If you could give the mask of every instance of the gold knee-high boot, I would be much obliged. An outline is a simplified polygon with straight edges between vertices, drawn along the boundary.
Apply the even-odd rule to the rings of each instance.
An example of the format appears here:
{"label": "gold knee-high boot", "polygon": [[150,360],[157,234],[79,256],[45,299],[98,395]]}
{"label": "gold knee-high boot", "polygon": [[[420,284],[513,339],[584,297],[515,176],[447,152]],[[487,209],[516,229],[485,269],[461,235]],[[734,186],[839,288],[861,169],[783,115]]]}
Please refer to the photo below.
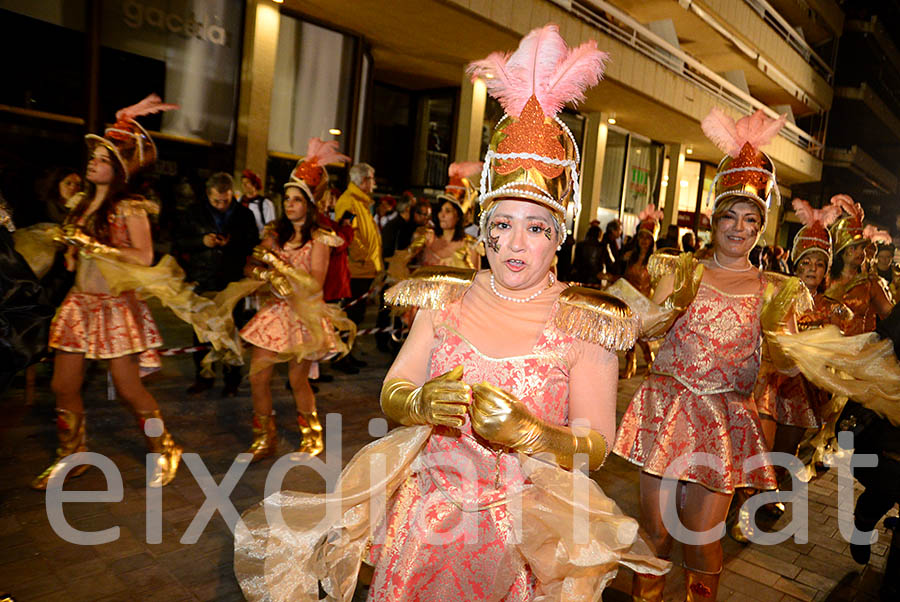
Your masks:
{"label": "gold knee-high boot", "polygon": [[624,379],[629,379],[633,377],[636,373],[637,363],[636,355],[636,351],[633,347],[626,352],[625,359],[625,368]]}
{"label": "gold knee-high boot", "polygon": [[721,570],[717,572],[713,573],[689,569],[685,566],[686,590],[686,602],[711,602],[716,601]]}
{"label": "gold knee-high boot", "polygon": [[307,453],[312,456],[320,454],[324,449],[322,427],[315,410],[311,412],[303,412],[298,410],[298,424],[302,437],[302,439],[298,453]]}
{"label": "gold knee-high boot", "polygon": [[[64,409],[56,408],[58,444],[56,452],[56,458],[50,466],[31,482],[31,487],[40,490],[45,490],[50,477],[55,473],[65,469],[70,464],[65,460],[71,454],[87,451],[85,428],[85,418],[83,413],[75,413]],[[71,469],[66,476],[66,480],[81,475],[88,469],[90,465],[84,464]]]}
{"label": "gold knee-high boot", "polygon": [[657,575],[635,572],[633,576],[632,587],[632,598],[633,602],[662,602],[665,585],[665,575]]}
{"label": "gold knee-high boot", "polygon": [[247,452],[253,455],[251,462],[252,463],[273,455],[276,451],[277,445],[277,437],[274,412],[270,415],[256,414],[254,412],[252,425],[254,438],[253,442]]}
{"label": "gold knee-high boot", "polygon": [[[174,478],[181,460],[183,449],[175,443],[171,435],[166,429],[159,410],[137,412],[141,427],[144,432],[147,445],[150,452],[160,454],[153,469],[152,474],[148,475],[148,487],[159,487],[164,486],[171,482]],[[157,425],[147,425],[147,420],[155,419],[159,421]]]}

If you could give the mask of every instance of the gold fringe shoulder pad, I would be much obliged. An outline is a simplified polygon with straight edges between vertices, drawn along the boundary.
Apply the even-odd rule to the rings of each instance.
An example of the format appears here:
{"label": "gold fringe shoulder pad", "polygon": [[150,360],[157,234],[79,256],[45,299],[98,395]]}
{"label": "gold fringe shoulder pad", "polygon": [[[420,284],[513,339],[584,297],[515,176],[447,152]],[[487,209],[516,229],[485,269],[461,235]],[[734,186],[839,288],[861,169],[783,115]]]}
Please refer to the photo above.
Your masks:
{"label": "gold fringe shoulder pad", "polygon": [[680,250],[676,248],[664,248],[658,250],[652,254],[648,260],[648,269],[651,279],[651,284],[654,289],[657,287],[660,280],[665,274],[673,274],[676,270],[676,265],[681,254]]}
{"label": "gold fringe shoulder pad", "polygon": [[339,247],[344,244],[345,240],[331,230],[322,228],[317,228],[313,233],[312,239],[330,247]]}
{"label": "gold fringe shoulder pad", "polygon": [[141,197],[133,197],[120,200],[117,209],[117,214],[124,217],[151,215],[158,215],[160,211],[159,205],[154,201]]}
{"label": "gold fringe shoulder pad", "polygon": [[558,306],[552,318],[554,326],[563,332],[590,343],[600,345],[611,351],[620,350],[627,350],[633,347],[641,329],[640,319],[625,302],[604,292],[589,288],[571,285],[560,294]]}
{"label": "gold fringe shoulder pad", "polygon": [[397,307],[414,307],[433,310],[442,308],[451,303],[460,300],[471,285],[477,272],[476,270],[443,266],[425,266],[418,269],[408,278],[393,286],[385,292],[385,304]]}

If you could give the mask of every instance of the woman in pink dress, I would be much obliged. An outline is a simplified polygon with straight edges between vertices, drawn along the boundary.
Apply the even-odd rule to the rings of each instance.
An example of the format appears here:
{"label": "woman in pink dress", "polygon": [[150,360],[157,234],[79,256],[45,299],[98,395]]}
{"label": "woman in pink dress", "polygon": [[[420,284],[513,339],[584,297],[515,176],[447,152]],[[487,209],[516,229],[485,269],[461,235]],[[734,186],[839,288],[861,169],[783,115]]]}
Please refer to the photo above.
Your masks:
{"label": "woman in pink dress", "polygon": [[[595,600],[622,562],[641,571],[665,572],[669,565],[645,554],[633,520],[623,515],[595,484],[573,466],[600,467],[614,431],[617,362],[615,350],[630,347],[638,323],[626,305],[600,292],[558,284],[550,267],[564,235],[566,209],[577,200],[578,165],[575,141],[551,108],[546,114],[535,95],[518,104],[507,102],[508,116],[500,121],[487,157],[481,193],[482,229],[490,271],[428,266],[388,291],[385,299],[395,306],[420,308],[409,336],[386,377],[380,397],[384,414],[404,426],[366,447],[349,462],[331,498],[282,492],[245,514],[236,534],[235,569],[248,600],[315,600],[321,586],[332,599],[350,599],[361,561],[374,566],[369,600],[560,600]],[[577,88],[597,82],[604,56],[592,41],[573,51],[566,48],[555,26],[549,25],[528,35],[502,71],[524,78],[522,54],[549,43],[560,52],[550,56],[547,77],[563,71],[566,58],[577,52],[585,61]],[[473,74],[501,73],[494,58],[473,64]]]}
{"label": "woman in pink dress", "polygon": [[[648,376],[635,395],[620,425],[614,451],[640,467],[642,522],[659,557],[669,557],[674,539],[668,530],[676,525],[664,523],[663,509],[670,510],[687,530],[715,533],[722,526],[737,488],[774,489],[774,472],[765,460],[767,449],[752,395],[760,363],[760,349],[764,331],[781,329],[788,300],[801,285],[796,281],[785,287],[764,310],[764,293],[774,277],[757,270],[748,259],[763,230],[769,204],[778,197],[772,161],[758,149],[779,131],[784,119],[772,123],[760,113],[735,123],[716,108],[703,122],[704,132],[728,154],[720,163],[714,184],[713,251],[709,259],[699,262],[688,254],[681,255],[657,286],[652,300],[663,308],[664,321],[670,326]],[[687,600],[715,600],[723,560],[721,544],[718,537],[684,543]],[[632,592],[637,600],[662,600],[664,581],[656,576],[636,574]],[[757,468],[744,467],[746,460],[762,455],[765,464]],[[724,133],[715,130],[720,123],[731,123]]]}
{"label": "woman in pink dress", "polygon": [[67,269],[76,271],[75,284],[58,309],[50,330],[49,347],[56,350],[51,386],[55,394],[59,445],[55,461],[31,483],[35,489],[45,489],[53,474],[65,472],[67,478],[82,474],[90,465],[71,466],[67,458],[70,454],[87,451],[84,408],[81,392],[85,359],[106,359],[118,394],[130,405],[143,431],[147,422],[145,433],[148,449],[161,455],[147,485],[156,487],[166,485],[174,478],[182,452],[163,425],[157,402],[141,383],[140,368],[159,368],[159,356],[154,350],[162,345],[162,339],[146,303],[131,290],[114,295],[99,263],[106,257],[130,265],[149,266],[154,258],[148,213],[157,210],[154,204],[128,193],[127,180],[156,159],[156,149],[149,135],[134,119],[140,115],[173,108],[152,95],[137,105],[118,111],[116,125],[107,129],[104,137],[88,134],[86,141],[91,153],[86,175],[88,190],[73,197],[73,208],[66,218],[65,234],[59,240],[69,246],[66,255]]}
{"label": "woman in pink dress", "polygon": [[271,383],[275,362],[289,361],[288,374],[297,412],[297,420],[302,437],[299,452],[316,456],[324,449],[322,428],[316,412],[315,398],[308,379],[311,362],[333,352],[346,351],[347,347],[335,332],[334,323],[341,315],[338,309],[327,307],[322,297],[322,288],[327,272],[331,246],[338,246],[343,242],[339,237],[318,228],[318,214],[313,192],[303,179],[293,178],[285,185],[282,217],[266,228],[261,245],[256,248],[246,270],[249,277],[268,282],[276,296],[265,304],[241,331],[241,337],[252,345],[250,382],[253,405],[253,442],[248,450],[254,462],[275,454],[277,442],[271,388]]}

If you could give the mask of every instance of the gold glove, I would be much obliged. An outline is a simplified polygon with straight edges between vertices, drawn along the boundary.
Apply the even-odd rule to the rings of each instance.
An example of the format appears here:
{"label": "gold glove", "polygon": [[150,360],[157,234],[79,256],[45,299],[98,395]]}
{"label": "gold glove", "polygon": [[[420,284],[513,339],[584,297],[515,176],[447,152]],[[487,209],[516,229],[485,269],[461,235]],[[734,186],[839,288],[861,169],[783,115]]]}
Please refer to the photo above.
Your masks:
{"label": "gold glove", "polygon": [[473,430],[486,440],[531,455],[547,451],[554,455],[558,464],[567,469],[573,469],[575,455],[582,454],[588,456],[588,469],[593,470],[601,466],[606,456],[607,446],[605,438],[598,432],[588,429],[584,435],[577,435],[571,427],[550,424],[533,415],[523,403],[505,390],[487,383],[473,385],[473,402],[469,409]]}
{"label": "gold glove", "polygon": [[283,260],[274,252],[262,246],[258,246],[253,249],[252,257],[269,265],[277,272],[286,277],[293,278],[302,281],[302,277],[298,273],[293,267]]}
{"label": "gold glove", "polygon": [[698,262],[695,267],[692,253],[681,253],[675,265],[673,292],[663,301],[663,307],[680,313],[684,312],[696,296],[701,282],[704,269],[704,265]]}
{"label": "gold glove", "polygon": [[424,424],[448,426],[458,428],[464,424],[466,412],[471,399],[471,388],[461,380],[463,373],[463,366],[457,366],[448,372],[429,381],[417,388],[413,383],[400,379],[391,379],[384,384],[381,394],[381,406],[386,415],[399,423],[407,426]]}
{"label": "gold glove", "polygon": [[101,243],[86,233],[79,227],[73,224],[69,224],[63,227],[62,235],[60,241],[71,246],[78,248],[83,252],[91,254],[99,254],[111,256],[117,256],[121,254],[117,248]]}
{"label": "gold glove", "polygon": [[294,292],[288,279],[283,275],[272,269],[267,269],[260,266],[254,266],[251,270],[251,276],[258,280],[269,282],[272,289],[277,295],[284,298],[289,296]]}
{"label": "gold glove", "polygon": [[774,284],[770,283],[764,292],[763,307],[760,316],[760,322],[766,341],[764,349],[765,358],[773,364],[778,371],[791,373],[796,370],[796,365],[788,356],[783,353],[776,341],[775,335],[789,333],[789,322],[798,297],[806,291],[805,285],[796,276],[786,280],[782,285],[781,289],[776,293]]}

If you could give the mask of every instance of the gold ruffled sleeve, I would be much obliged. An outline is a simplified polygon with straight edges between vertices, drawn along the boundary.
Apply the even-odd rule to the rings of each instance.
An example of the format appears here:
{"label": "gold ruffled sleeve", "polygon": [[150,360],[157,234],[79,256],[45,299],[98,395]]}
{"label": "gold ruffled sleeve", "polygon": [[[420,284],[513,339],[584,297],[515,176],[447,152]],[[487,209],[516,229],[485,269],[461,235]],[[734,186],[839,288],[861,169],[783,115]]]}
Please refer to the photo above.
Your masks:
{"label": "gold ruffled sleeve", "polygon": [[900,367],[891,340],[879,340],[878,334],[870,333],[853,336],[843,336],[837,326],[829,325],[824,327],[795,334],[776,334],[775,338],[780,348],[793,360],[810,382],[833,393],[850,398],[890,421],[894,426],[900,426]]}
{"label": "gold ruffled sleeve", "polygon": [[321,243],[329,247],[339,247],[345,243],[344,239],[331,230],[321,228],[317,228],[313,234],[313,240]]}
{"label": "gold ruffled sleeve", "polygon": [[160,211],[158,203],[149,199],[138,197],[132,197],[120,201],[117,206],[117,214],[124,217],[158,215]]}
{"label": "gold ruffled sleeve", "polygon": [[56,253],[64,249],[64,245],[54,239],[63,232],[58,224],[50,223],[40,223],[29,227],[16,229],[12,234],[16,252],[21,254],[38,279],[42,278],[48,273],[54,262]]}
{"label": "gold ruffled sleeve", "polygon": [[552,317],[553,325],[561,331],[593,344],[598,344],[611,351],[629,349],[633,347],[641,326],[640,318],[633,312],[627,303],[618,298],[597,290],[578,286],[570,286],[561,293],[557,307]]}
{"label": "gold ruffled sleeve", "polygon": [[408,308],[413,307],[432,310],[439,309],[462,298],[467,290],[471,286],[476,274],[476,270],[439,266],[425,266],[415,271],[411,277],[393,286],[385,292],[385,304],[400,308]]}
{"label": "gold ruffled sleeve", "polygon": [[660,280],[664,275],[674,273],[678,263],[678,259],[681,254],[678,249],[666,248],[653,253],[648,260],[647,268],[650,275],[652,288],[656,288]]}

